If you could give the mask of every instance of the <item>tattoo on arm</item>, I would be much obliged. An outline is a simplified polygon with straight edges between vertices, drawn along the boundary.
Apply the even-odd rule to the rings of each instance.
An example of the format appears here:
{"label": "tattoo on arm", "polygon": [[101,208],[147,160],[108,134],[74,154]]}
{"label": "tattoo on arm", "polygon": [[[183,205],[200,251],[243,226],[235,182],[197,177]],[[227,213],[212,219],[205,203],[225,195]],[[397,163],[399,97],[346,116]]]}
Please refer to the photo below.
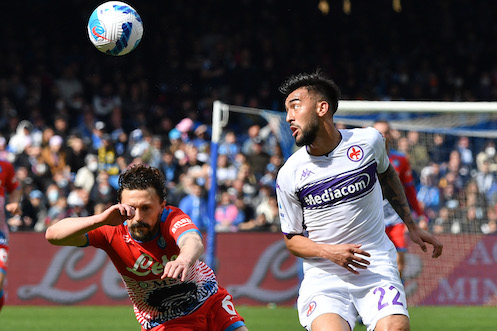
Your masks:
{"label": "tattoo on arm", "polygon": [[392,165],[390,165],[387,170],[387,171],[381,174],[378,174],[379,180],[382,188],[383,196],[389,201],[393,208],[401,218],[408,227],[414,224],[414,222],[411,216],[411,212],[405,193],[403,186],[397,173]]}

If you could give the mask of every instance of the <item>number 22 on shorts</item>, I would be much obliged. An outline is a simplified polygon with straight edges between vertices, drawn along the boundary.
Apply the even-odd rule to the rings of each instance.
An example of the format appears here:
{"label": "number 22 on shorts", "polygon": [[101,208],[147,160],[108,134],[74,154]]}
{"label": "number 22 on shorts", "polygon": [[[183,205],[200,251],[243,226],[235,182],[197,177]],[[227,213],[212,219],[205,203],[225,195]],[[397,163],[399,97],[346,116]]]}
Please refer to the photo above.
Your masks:
{"label": "number 22 on shorts", "polygon": [[[393,286],[390,286],[388,289],[389,292],[383,288],[379,287],[374,290],[373,294],[375,294],[379,293],[378,307],[378,311],[390,305],[390,304],[404,306],[402,302],[399,301],[400,295],[401,295],[399,291]],[[386,298],[392,294],[390,293],[394,294],[394,296],[391,302]]]}

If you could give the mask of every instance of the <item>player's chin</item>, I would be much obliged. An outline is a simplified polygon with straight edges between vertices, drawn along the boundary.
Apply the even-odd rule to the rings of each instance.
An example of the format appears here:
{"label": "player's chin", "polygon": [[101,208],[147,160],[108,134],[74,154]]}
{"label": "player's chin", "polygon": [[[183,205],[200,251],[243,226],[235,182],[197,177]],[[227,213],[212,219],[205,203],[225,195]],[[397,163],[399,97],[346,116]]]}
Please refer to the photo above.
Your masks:
{"label": "player's chin", "polygon": [[149,228],[144,226],[135,226],[130,228],[130,232],[133,238],[139,241],[146,241],[150,240],[152,236],[151,232]]}

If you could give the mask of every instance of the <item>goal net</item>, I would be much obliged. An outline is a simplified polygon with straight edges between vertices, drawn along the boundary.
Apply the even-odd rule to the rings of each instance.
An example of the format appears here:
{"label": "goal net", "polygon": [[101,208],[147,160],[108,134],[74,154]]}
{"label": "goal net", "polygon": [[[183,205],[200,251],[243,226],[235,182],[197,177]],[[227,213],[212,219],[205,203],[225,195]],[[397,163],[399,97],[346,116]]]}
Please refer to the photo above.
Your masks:
{"label": "goal net", "polygon": [[[497,103],[487,102],[419,102],[397,101],[344,101],[340,102],[338,110],[334,117],[335,124],[340,128],[368,127],[378,120],[387,120],[393,131],[393,148],[403,153],[409,158],[417,191],[417,197],[429,219],[429,229],[444,245],[443,255],[437,259],[431,259],[431,254],[422,252],[420,248],[411,242],[406,257],[406,267],[403,274],[409,303],[413,305],[452,304],[488,305],[497,304],[497,281],[491,275],[497,274],[497,155],[496,151],[497,125]],[[292,137],[285,119],[285,113],[224,104],[216,100],[213,111],[211,153],[212,183],[209,194],[209,214],[211,221],[207,236],[207,264],[214,265],[215,247],[214,209],[218,203],[219,189],[216,185],[216,170],[219,144],[223,142],[224,134],[230,130],[245,133],[253,122],[268,130],[270,134],[280,145],[281,154],[286,159],[295,148]]]}

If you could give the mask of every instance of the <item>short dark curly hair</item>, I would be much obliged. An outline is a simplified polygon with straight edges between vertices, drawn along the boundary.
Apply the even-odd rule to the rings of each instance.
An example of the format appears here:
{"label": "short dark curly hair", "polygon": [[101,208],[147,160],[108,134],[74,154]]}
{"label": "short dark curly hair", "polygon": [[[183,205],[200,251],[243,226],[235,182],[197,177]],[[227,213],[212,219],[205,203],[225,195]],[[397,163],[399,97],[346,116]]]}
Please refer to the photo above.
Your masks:
{"label": "short dark curly hair", "polygon": [[305,87],[308,91],[313,92],[318,95],[331,106],[333,115],[337,110],[338,104],[341,94],[339,87],[332,79],[328,77],[319,68],[313,73],[301,73],[290,77],[281,84],[279,90],[284,96],[286,100],[289,94],[301,87]]}
{"label": "short dark curly hair", "polygon": [[166,200],[167,191],[165,184],[165,178],[162,172],[157,168],[142,164],[134,164],[119,175],[119,188],[117,192],[118,200],[121,203],[122,194],[123,190],[145,190],[151,187],[155,189],[159,197],[161,203]]}

